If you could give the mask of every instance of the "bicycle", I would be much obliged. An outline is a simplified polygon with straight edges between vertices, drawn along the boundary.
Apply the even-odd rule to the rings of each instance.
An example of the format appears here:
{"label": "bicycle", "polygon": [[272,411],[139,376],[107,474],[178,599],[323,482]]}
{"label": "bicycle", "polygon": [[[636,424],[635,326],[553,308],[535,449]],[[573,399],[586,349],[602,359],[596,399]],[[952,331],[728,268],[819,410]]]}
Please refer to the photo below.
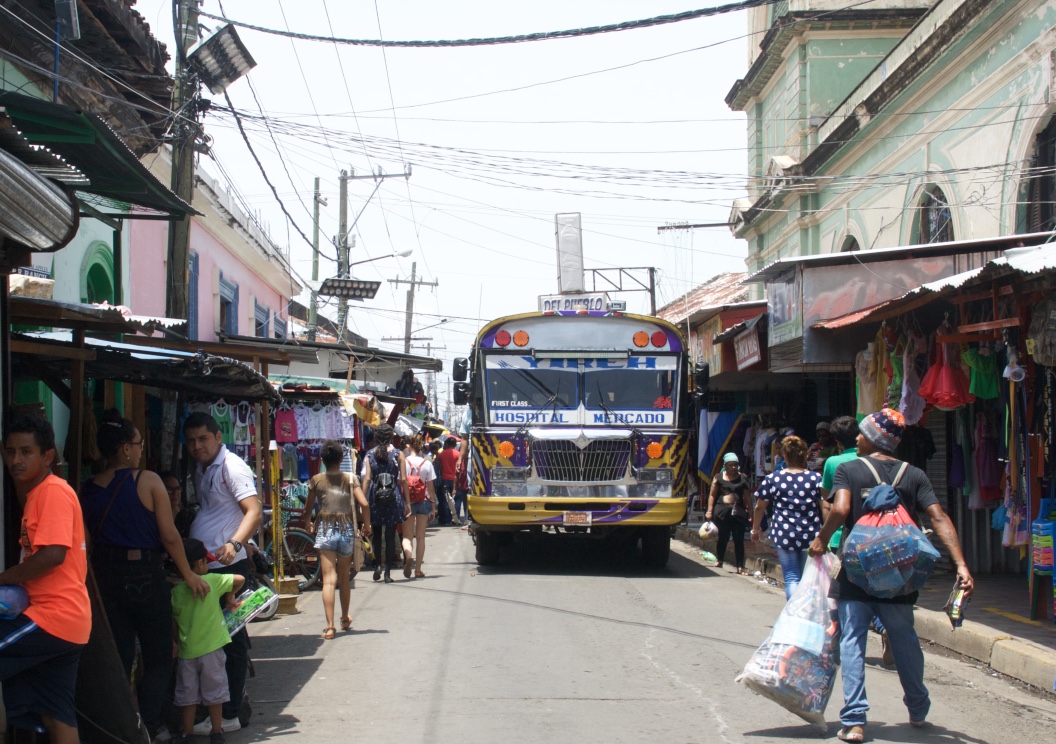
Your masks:
{"label": "bicycle", "polygon": [[[319,584],[321,573],[319,557],[314,538],[302,528],[294,526],[288,527],[284,526],[282,533],[282,564],[286,576],[298,578],[298,590],[302,592]],[[264,551],[272,561],[278,560],[273,547],[272,530],[273,508],[264,508],[264,529],[266,542]],[[289,514],[289,518],[284,518],[283,522],[290,525],[303,524],[303,509],[290,509],[282,508],[283,515]]]}

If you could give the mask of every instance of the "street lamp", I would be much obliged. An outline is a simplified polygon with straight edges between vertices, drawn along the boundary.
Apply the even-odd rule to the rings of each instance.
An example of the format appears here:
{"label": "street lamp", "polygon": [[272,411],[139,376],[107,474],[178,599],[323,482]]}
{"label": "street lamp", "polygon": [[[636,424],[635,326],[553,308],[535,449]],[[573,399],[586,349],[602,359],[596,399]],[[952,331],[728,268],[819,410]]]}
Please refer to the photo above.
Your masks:
{"label": "street lamp", "polygon": [[[355,279],[348,276],[330,278],[324,280],[318,290],[317,295],[360,300],[374,298],[380,288],[381,281]],[[348,267],[393,257],[408,257],[414,251],[407,249],[389,255],[370,258],[350,263]]]}

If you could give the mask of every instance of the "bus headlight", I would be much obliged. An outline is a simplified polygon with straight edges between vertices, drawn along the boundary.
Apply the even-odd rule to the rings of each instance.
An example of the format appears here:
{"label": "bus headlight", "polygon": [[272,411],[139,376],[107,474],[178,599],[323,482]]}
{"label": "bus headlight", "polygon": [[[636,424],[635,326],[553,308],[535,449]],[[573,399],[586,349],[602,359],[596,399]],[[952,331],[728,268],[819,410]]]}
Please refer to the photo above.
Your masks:
{"label": "bus headlight", "polygon": [[496,467],[491,469],[491,478],[493,482],[524,482],[528,479],[529,469],[525,467]]}

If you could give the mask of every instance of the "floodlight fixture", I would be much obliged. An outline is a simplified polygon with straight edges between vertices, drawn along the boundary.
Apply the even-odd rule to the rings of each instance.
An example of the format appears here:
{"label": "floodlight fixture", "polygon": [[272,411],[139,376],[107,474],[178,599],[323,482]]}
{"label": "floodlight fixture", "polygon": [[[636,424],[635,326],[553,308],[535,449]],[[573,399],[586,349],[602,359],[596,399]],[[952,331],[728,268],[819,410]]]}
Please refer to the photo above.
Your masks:
{"label": "floodlight fixture", "polygon": [[318,291],[318,295],[358,300],[373,299],[381,287],[381,281],[364,280],[351,278],[329,278],[324,280]]}
{"label": "floodlight fixture", "polygon": [[220,94],[231,84],[257,65],[239,37],[234,25],[228,24],[198,46],[188,54],[188,62],[213,94]]}

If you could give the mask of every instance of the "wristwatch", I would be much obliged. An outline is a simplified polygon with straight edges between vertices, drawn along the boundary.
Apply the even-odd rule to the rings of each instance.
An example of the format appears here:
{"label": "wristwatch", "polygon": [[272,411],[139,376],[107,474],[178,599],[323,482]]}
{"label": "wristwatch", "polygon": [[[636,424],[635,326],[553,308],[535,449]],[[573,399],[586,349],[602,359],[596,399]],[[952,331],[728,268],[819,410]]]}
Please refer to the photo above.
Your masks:
{"label": "wristwatch", "polygon": [[242,551],[242,544],[236,540],[232,539],[227,542],[232,545],[235,549],[236,553]]}

